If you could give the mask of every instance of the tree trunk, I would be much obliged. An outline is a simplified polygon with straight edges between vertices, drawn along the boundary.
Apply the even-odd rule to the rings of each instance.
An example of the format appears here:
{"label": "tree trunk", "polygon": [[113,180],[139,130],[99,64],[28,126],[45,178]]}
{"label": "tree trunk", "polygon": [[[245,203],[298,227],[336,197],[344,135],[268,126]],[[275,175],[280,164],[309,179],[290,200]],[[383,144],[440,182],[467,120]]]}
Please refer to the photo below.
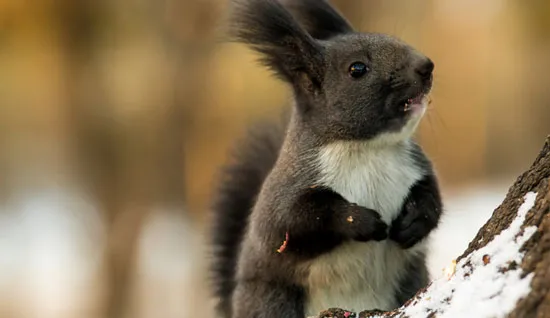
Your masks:
{"label": "tree trunk", "polygon": [[[521,175],[510,189],[505,199],[471,242],[465,252],[456,259],[447,270],[445,275],[432,281],[427,287],[422,289],[403,306],[390,312],[366,311],[359,313],[359,317],[408,317],[412,318],[431,317],[550,317],[550,219],[548,215],[550,211],[550,136],[548,136],[543,148],[530,169]],[[351,318],[357,315],[341,309],[330,309],[321,313],[319,317]]]}

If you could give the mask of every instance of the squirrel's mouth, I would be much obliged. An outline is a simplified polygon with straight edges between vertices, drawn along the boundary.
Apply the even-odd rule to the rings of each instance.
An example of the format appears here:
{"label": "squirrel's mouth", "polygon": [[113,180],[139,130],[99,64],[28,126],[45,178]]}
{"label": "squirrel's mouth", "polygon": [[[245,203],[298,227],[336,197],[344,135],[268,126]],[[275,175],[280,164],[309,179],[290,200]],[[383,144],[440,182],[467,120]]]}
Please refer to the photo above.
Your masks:
{"label": "squirrel's mouth", "polygon": [[424,111],[426,107],[430,102],[429,96],[432,86],[432,75],[430,78],[422,87],[417,90],[413,91],[413,93],[405,98],[399,102],[398,106],[404,114],[416,114]]}
{"label": "squirrel's mouth", "polygon": [[426,103],[424,102],[427,98],[427,94],[423,92],[421,92],[421,93],[415,96],[402,100],[399,105],[402,107],[403,112],[407,113],[408,112],[422,109]]}
{"label": "squirrel's mouth", "polygon": [[406,104],[411,105],[421,104],[426,95],[423,93],[421,93],[416,96],[407,100]]}

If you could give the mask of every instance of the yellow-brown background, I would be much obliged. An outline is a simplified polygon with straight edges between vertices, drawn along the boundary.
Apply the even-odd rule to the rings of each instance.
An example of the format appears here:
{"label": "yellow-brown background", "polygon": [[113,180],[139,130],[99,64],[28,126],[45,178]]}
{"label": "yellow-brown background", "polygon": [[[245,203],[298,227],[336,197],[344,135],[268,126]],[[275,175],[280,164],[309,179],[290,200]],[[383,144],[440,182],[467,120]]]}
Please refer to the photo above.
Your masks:
{"label": "yellow-brown background", "polygon": [[[246,124],[256,118],[275,115],[289,97],[287,89],[255,63],[253,53],[238,45],[222,44],[221,22],[226,11],[225,0],[146,0],[136,1],[108,0],[1,0],[0,6],[0,203],[5,207],[0,213],[9,213],[10,202],[19,196],[35,193],[54,187],[75,190],[95,206],[105,227],[103,239],[88,238],[103,249],[102,266],[93,283],[75,299],[66,299],[68,310],[60,311],[67,317],[161,317],[188,317],[190,311],[209,312],[204,279],[203,236],[198,234],[197,253],[187,255],[197,272],[194,282],[173,280],[174,289],[164,288],[163,282],[153,281],[141,286],[136,274],[137,247],[141,231],[156,207],[168,207],[201,234],[208,220],[207,207],[215,169],[224,160],[228,146],[244,129]],[[550,68],[550,4],[546,1],[488,0],[484,1],[440,0],[334,0],[359,30],[385,32],[401,37],[431,57],[437,66],[432,106],[418,133],[419,139],[434,161],[446,194],[485,182],[507,183],[529,165],[550,129],[550,93],[548,75]],[[22,294],[0,302],[1,317],[22,317],[41,305]],[[8,294],[17,283],[4,284],[0,283],[0,295]],[[165,307],[185,303],[170,313]]]}

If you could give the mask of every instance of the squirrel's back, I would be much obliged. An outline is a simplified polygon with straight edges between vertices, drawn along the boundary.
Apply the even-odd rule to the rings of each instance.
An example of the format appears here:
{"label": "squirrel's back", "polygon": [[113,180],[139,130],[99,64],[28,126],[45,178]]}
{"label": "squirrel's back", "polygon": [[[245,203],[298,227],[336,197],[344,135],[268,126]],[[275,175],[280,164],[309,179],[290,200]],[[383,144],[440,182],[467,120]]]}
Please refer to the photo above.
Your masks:
{"label": "squirrel's back", "polygon": [[282,145],[289,113],[285,112],[281,121],[263,121],[251,127],[244,139],[232,150],[232,161],[224,166],[217,181],[218,184],[212,209],[213,215],[212,235],[214,248],[213,253],[214,260],[212,269],[214,294],[218,302],[217,309],[221,312],[230,312],[231,298],[234,287],[234,279],[239,250],[254,203],[264,181],[276,162]]}

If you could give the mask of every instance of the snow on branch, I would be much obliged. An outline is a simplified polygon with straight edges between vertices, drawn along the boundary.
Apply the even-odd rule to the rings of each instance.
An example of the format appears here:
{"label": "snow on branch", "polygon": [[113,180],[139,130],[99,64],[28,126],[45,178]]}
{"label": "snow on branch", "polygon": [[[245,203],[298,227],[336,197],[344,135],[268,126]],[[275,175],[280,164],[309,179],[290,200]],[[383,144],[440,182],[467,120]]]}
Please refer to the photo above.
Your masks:
{"label": "snow on branch", "polygon": [[424,294],[420,295],[412,304],[404,308],[403,312],[397,317],[426,317],[433,313],[440,317],[493,317],[502,316],[512,311],[517,301],[529,293],[532,274],[522,278],[522,271],[518,266],[522,261],[524,255],[520,251],[521,246],[535,233],[537,227],[531,226],[526,228],[520,233],[526,214],[534,205],[536,193],[530,192],[525,195],[525,200],[512,224],[498,235],[487,245],[464,258],[456,265],[456,272],[449,278],[444,276],[432,282]]}

